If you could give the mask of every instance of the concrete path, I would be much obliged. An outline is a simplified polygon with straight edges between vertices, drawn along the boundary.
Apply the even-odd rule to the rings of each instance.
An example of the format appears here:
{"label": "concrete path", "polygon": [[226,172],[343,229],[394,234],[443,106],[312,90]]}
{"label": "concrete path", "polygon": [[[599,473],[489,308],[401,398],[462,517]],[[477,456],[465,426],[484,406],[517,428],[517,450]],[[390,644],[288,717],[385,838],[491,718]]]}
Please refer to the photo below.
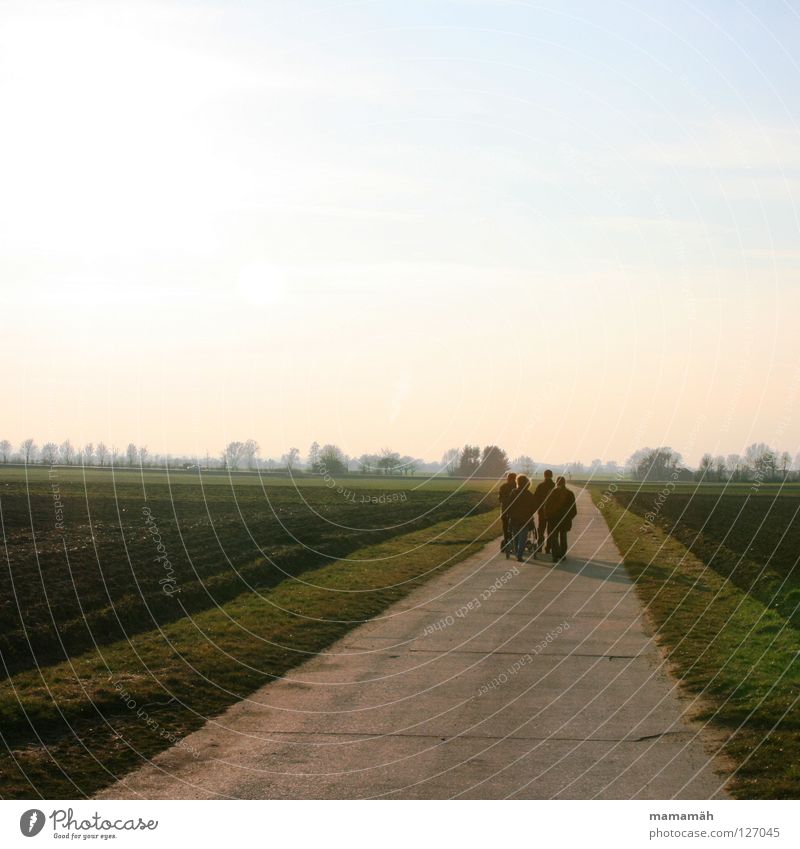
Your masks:
{"label": "concrete path", "polygon": [[668,676],[604,521],[586,493],[580,493],[570,556],[558,566],[538,561],[520,564],[497,555],[498,542],[414,592],[379,619],[359,627],[322,654],[290,673],[290,678],[268,685],[185,739],[195,754],[174,746],[100,795],[106,798],[538,798],[721,798],[723,781],[704,745],[700,727],[682,718],[684,704]]}

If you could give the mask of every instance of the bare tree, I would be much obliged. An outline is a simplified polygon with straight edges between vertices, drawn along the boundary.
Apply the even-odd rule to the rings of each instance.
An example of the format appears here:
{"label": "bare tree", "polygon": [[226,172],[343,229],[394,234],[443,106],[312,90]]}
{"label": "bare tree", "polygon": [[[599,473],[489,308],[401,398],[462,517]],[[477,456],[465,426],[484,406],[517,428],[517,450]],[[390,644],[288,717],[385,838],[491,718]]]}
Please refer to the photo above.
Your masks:
{"label": "bare tree", "polygon": [[347,472],[348,466],[347,459],[339,447],[333,444],[326,444],[320,449],[319,462],[319,468],[321,472],[329,474],[339,474]]}
{"label": "bare tree", "polygon": [[762,468],[766,479],[772,481],[776,480],[778,476],[778,457],[775,451],[770,449],[762,456]]}
{"label": "bare tree", "polygon": [[444,452],[441,463],[443,471],[447,474],[454,475],[458,467],[461,455],[461,450],[458,448],[451,448]]}
{"label": "bare tree", "polygon": [[725,457],[721,455],[719,455],[714,458],[714,465],[716,476],[718,481],[722,481],[726,479],[727,473],[727,469]]}
{"label": "bare tree", "polygon": [[319,460],[320,446],[318,442],[314,441],[310,446],[306,464],[309,471],[316,472],[319,468]]}
{"label": "bare tree", "polygon": [[748,468],[752,470],[755,477],[760,480],[772,480],[776,477],[777,467],[777,462],[775,453],[769,446],[764,443],[753,443],[745,450],[745,461]]}
{"label": "bare tree", "polygon": [[[358,470],[363,474],[373,474],[377,466],[377,464],[380,458],[379,455],[373,454],[362,454],[357,460]],[[318,463],[317,465],[317,471],[318,469]]]}
{"label": "bare tree", "polygon": [[41,459],[43,464],[52,465],[55,463],[58,456],[58,447],[56,443],[52,442],[47,442],[42,446],[41,453]]}
{"label": "bare tree", "polygon": [[108,450],[105,444],[102,441],[97,445],[96,452],[97,459],[101,467],[105,466],[105,461],[108,454]]}
{"label": "bare tree", "polygon": [[139,447],[139,463],[142,467],[146,465],[149,454],[149,450],[147,445]]}
{"label": "bare tree", "polygon": [[242,457],[248,469],[256,469],[256,459],[259,449],[259,445],[254,439],[247,439],[243,445],[242,450]]}
{"label": "bare tree", "polygon": [[6,464],[10,455],[12,451],[12,446],[9,440],[3,439],[5,440],[0,441],[0,457],[2,457],[2,462]]}
{"label": "bare tree", "polygon": [[[82,453],[82,459],[83,465],[89,466],[93,464],[92,463],[94,456],[94,444],[90,442],[85,444]],[[99,444],[98,447],[99,450]]]}
{"label": "bare tree", "polygon": [[535,470],[535,464],[532,458],[527,455],[522,455],[516,459],[513,464],[518,470],[529,477],[533,475]]}
{"label": "bare tree", "polygon": [[298,462],[300,454],[299,449],[292,447],[287,453],[282,456],[282,461],[286,467],[290,472],[293,471]]}
{"label": "bare tree", "polygon": [[792,458],[790,452],[785,451],[780,454],[779,462],[782,480],[786,481],[787,480],[792,463]]}
{"label": "bare tree", "polygon": [[739,481],[741,477],[741,469],[742,463],[740,455],[731,452],[726,458],[729,476],[732,481]]}
{"label": "bare tree", "polygon": [[20,446],[20,453],[25,464],[29,465],[35,462],[38,453],[38,449],[35,442],[31,437],[23,441]]}
{"label": "bare tree", "polygon": [[706,452],[702,457],[697,471],[695,476],[698,481],[705,481],[710,480],[713,471],[714,461],[712,455]]}
{"label": "bare tree", "polygon": [[137,446],[132,442],[127,445],[126,452],[128,463],[128,465],[132,467],[136,462],[138,453]]}
{"label": "bare tree", "polygon": [[60,455],[64,464],[71,465],[74,458],[74,448],[70,440],[66,439],[60,446]]}
{"label": "bare tree", "polygon": [[626,462],[627,467],[631,469],[634,478],[638,480],[667,480],[679,474],[679,467],[682,458],[681,454],[666,446],[661,446],[654,449],[648,447],[637,450]]}
{"label": "bare tree", "polygon": [[413,477],[418,469],[419,465],[421,461],[417,458],[412,457],[409,455],[405,455],[400,458],[400,469],[403,475],[408,475]]}
{"label": "bare tree", "polygon": [[233,470],[238,469],[244,450],[244,444],[239,441],[234,441],[227,444],[223,450],[221,455],[224,467]]}
{"label": "bare tree", "polygon": [[377,463],[377,469],[384,474],[391,474],[401,472],[400,466],[401,464],[400,455],[386,447],[381,450],[380,458]]}
{"label": "bare tree", "polygon": [[117,460],[120,455],[120,453],[116,446],[112,445],[110,451],[110,463],[113,467],[117,465]]}

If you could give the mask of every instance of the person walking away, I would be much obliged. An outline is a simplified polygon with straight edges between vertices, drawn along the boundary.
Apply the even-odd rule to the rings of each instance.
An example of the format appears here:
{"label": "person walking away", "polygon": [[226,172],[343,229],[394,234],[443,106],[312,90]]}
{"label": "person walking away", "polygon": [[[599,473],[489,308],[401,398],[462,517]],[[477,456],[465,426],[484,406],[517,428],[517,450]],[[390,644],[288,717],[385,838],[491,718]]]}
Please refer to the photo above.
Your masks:
{"label": "person walking away", "polygon": [[553,489],[548,499],[548,525],[550,536],[553,560],[554,564],[564,559],[567,549],[567,534],[571,529],[573,520],[577,515],[576,500],[573,492],[566,488],[566,482],[564,476],[559,476]]}
{"label": "person walking away", "polygon": [[537,503],[536,510],[538,517],[538,528],[537,541],[535,553],[539,553],[544,545],[546,554],[551,552],[551,541],[549,535],[548,506],[548,499],[555,487],[552,470],[547,469],[544,473],[544,479],[536,488],[534,495]]}
{"label": "person walking away", "polygon": [[506,481],[499,487],[498,496],[500,506],[503,537],[503,541],[501,545],[501,551],[505,551],[510,541],[509,520],[508,511],[509,507],[512,502],[516,488],[516,483],[517,475],[513,472],[509,472],[506,477]]}
{"label": "person walking away", "polygon": [[536,510],[536,500],[530,490],[530,479],[525,475],[518,475],[517,480],[517,487],[512,501],[508,509],[511,538],[511,544],[518,561],[523,562],[525,546],[528,533],[534,521]]}

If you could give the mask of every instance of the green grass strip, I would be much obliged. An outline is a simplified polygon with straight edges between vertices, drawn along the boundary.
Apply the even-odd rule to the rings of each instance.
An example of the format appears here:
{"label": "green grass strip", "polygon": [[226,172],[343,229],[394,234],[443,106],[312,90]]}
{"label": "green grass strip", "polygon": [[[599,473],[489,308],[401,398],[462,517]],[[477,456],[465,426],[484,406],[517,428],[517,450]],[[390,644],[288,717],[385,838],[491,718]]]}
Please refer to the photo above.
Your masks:
{"label": "green grass strip", "polygon": [[73,798],[90,795],[202,725],[205,721],[325,648],[360,623],[375,616],[420,585],[474,553],[500,532],[497,510],[453,522],[449,521],[360,550],[351,560],[335,562],[258,593],[246,593],[219,607],[83,654],[67,662],[16,675],[0,684],[0,730],[4,744],[0,759],[0,794],[4,798]]}
{"label": "green grass strip", "polygon": [[642,529],[642,518],[612,499],[603,498],[601,488],[592,488],[592,497],[604,515],[638,593],[656,629],[656,639],[666,653],[674,673],[690,692],[700,697],[698,717],[719,731],[723,752],[735,766],[729,790],[737,798],[799,798],[800,789],[800,636],[785,618],[706,565],[678,541],[657,527]]}

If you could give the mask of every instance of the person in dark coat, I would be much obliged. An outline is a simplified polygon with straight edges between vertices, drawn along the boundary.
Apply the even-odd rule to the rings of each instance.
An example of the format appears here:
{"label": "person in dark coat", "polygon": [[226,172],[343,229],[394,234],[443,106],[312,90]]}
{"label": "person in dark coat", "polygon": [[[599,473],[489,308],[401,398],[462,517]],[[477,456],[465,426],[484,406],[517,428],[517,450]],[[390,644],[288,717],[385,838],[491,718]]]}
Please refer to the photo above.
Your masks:
{"label": "person in dark coat", "polygon": [[573,519],[577,516],[576,500],[573,492],[566,488],[566,482],[564,476],[559,476],[548,500],[548,525],[552,547],[553,563],[558,562],[564,559],[567,549],[567,534],[571,529]]}
{"label": "person in dark coat", "polygon": [[508,509],[513,499],[516,488],[516,483],[517,475],[513,472],[509,472],[506,477],[506,481],[499,487],[498,496],[501,512],[501,518],[503,534],[503,540],[500,551],[504,551],[510,540]]}
{"label": "person in dark coat", "polygon": [[518,475],[517,480],[517,487],[512,501],[508,509],[512,549],[517,557],[518,561],[523,562],[525,545],[529,531],[534,521],[536,510],[536,500],[530,490],[530,479],[525,475]]}
{"label": "person in dark coat", "polygon": [[538,553],[544,545],[546,553],[551,552],[551,541],[549,535],[548,502],[549,497],[555,486],[553,479],[553,472],[547,468],[544,473],[544,479],[536,488],[534,493],[537,503],[538,524],[537,543],[535,551]]}

